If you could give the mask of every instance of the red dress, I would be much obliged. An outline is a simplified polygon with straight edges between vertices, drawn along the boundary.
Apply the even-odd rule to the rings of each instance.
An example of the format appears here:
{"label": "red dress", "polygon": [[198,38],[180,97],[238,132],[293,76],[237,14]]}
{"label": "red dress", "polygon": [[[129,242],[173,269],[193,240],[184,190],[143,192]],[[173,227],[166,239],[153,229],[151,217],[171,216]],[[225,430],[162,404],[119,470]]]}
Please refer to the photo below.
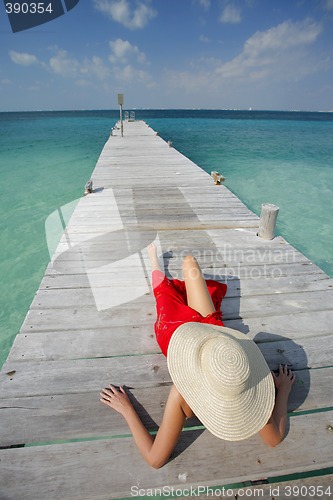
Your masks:
{"label": "red dress", "polygon": [[164,355],[166,356],[169,343],[172,335],[179,326],[187,322],[196,322],[207,323],[215,325],[224,326],[222,320],[222,313],[220,309],[223,297],[225,296],[227,289],[227,285],[218,282],[214,280],[206,280],[207,287],[215,308],[215,312],[204,317],[200,313],[188,306],[186,293],[185,282],[180,280],[174,279],[171,280],[166,277],[163,272],[155,270],[152,274],[152,279],[153,289],[156,301],[157,319],[154,326],[156,339]]}

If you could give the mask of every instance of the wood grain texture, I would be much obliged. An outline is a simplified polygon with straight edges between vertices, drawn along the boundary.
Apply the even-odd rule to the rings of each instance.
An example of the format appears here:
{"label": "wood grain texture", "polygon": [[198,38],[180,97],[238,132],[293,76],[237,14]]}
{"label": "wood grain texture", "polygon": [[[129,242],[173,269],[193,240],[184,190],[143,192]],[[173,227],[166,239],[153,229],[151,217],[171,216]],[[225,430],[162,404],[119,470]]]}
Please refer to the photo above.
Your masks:
{"label": "wood grain texture", "polygon": [[[333,411],[314,415],[303,415],[292,419],[287,440],[275,449],[270,449],[256,436],[245,441],[233,443],[220,440],[206,431],[198,430],[183,432],[173,459],[161,469],[152,471],[139,455],[131,438],[114,439],[76,443],[72,443],[7,450],[1,452],[2,495],[5,500],[23,498],[41,500],[46,498],[59,499],[102,499],[130,498],[133,485],[144,489],[168,486],[183,488],[202,484],[210,486],[236,483],[241,481],[262,479],[267,477],[288,474],[292,468],[294,472],[302,472],[316,468],[325,468],[331,466],[333,433],[327,429],[333,422]],[[309,450],[311,450],[311,460],[309,460]]]}

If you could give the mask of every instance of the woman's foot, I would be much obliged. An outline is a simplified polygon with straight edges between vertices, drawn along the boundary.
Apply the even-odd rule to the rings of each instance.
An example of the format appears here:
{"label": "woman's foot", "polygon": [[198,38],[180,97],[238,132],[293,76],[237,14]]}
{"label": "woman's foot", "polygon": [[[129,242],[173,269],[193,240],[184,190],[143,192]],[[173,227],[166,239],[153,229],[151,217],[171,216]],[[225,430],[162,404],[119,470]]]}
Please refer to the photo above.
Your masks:
{"label": "woman's foot", "polygon": [[150,259],[152,270],[152,271],[157,270],[161,271],[157,254],[157,249],[155,244],[153,243],[151,243],[147,248],[149,257]]}

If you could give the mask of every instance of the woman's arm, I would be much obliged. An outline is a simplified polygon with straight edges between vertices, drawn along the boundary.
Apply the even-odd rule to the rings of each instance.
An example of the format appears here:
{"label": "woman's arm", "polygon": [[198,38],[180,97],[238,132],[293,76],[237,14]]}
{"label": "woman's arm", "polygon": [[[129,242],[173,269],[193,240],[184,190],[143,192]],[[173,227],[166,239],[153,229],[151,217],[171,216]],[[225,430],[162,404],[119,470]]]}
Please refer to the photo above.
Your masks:
{"label": "woman's arm", "polygon": [[184,424],[186,416],[183,409],[184,401],[182,397],[174,386],[172,385],[166,405],[161,425],[155,438],[147,431],[135,410],[130,402],[128,397],[122,386],[119,391],[110,384],[110,389],[103,389],[100,401],[122,414],[126,421],[133,436],[135,442],[141,454],[148,464],[155,468],[159,468],[165,464],[172,452],[176,444]]}
{"label": "woman's arm", "polygon": [[284,439],[286,431],[287,415],[287,406],[289,394],[295,379],[295,377],[289,369],[285,366],[280,365],[279,370],[279,375],[277,376],[273,373],[274,380],[277,390],[277,394],[275,404],[272,415],[269,421],[259,433],[262,438],[270,447],[274,447],[280,443]]}

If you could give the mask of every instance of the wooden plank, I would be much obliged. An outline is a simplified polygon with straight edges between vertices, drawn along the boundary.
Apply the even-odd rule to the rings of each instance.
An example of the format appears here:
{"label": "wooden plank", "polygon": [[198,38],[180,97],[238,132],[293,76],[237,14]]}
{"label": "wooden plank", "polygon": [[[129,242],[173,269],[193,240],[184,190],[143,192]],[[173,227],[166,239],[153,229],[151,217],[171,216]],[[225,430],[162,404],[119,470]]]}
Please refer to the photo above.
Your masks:
{"label": "wooden plank", "polygon": [[[227,284],[231,281],[233,286],[229,288],[228,292],[223,302],[223,313],[228,314],[230,310],[234,310],[235,298],[241,301],[240,309],[243,315],[248,314],[249,308],[257,313],[258,307],[258,302],[261,302],[263,307],[272,307],[277,311],[282,308],[286,313],[288,308],[301,309],[304,307],[304,303],[308,304],[313,302],[314,306],[307,310],[320,309],[332,309],[333,289],[328,285],[328,281],[321,287],[314,287],[314,290],[299,290],[295,292],[294,288],[289,285],[285,287],[284,294],[279,290],[273,290],[268,287],[257,290],[257,294],[251,292],[251,286],[248,284],[248,290],[246,295],[241,294],[241,282],[237,282],[237,278],[232,280],[226,280]],[[82,287],[62,289],[56,288],[42,289],[38,290],[31,306],[33,309],[77,307],[93,306],[95,304],[93,287]],[[104,272],[100,280],[98,274],[94,273],[97,276],[93,284],[104,290],[106,294],[115,290],[128,289],[132,286],[146,285],[146,292],[151,294],[150,290],[151,276],[147,277],[144,269],[140,280],[132,284],[131,279],[131,273],[118,273],[118,282],[113,280],[113,276],[109,277],[109,283],[105,282],[105,276]],[[150,302],[154,305],[154,300],[152,296],[148,300],[146,294],[136,299],[145,303]],[[128,294],[129,300],[131,299],[131,289]],[[140,276],[140,269],[138,269],[138,276]]]}
{"label": "wooden plank", "polygon": [[1,455],[1,468],[0,477],[2,488],[2,494],[7,500],[21,498],[28,500],[43,500],[48,497],[54,499],[102,499],[130,498],[133,485],[144,489],[167,486],[182,488],[204,484],[208,486],[228,484],[324,468],[331,466],[332,461],[331,450],[332,432],[327,429],[333,423],[333,411],[310,415],[302,415],[291,420],[290,429],[287,439],[274,449],[270,449],[256,436],[242,442],[228,442],[220,440],[209,433],[200,430],[184,432],[175,452],[176,457],[160,470],[152,471],[143,461],[139,455],[131,438],[127,438],[2,450]]}
{"label": "wooden plank", "polygon": [[13,361],[39,360],[43,361],[50,360],[92,358],[123,355],[128,354],[140,354],[159,353],[160,349],[156,341],[152,323],[135,325],[135,324],[116,326],[102,329],[62,331],[23,333],[16,336],[8,360]]}
{"label": "wooden plank", "polygon": [[[99,393],[103,386],[102,385],[94,391],[69,394],[57,394],[45,396],[36,396],[11,398],[0,401],[1,411],[0,446],[10,446],[22,443],[30,443],[71,439],[79,439],[128,435],[129,431],[125,421],[119,413],[107,409],[99,400]],[[161,420],[170,386],[163,386],[146,389],[131,389],[131,398],[142,420],[148,429],[156,430]],[[190,423],[200,424],[197,420],[191,419]]]}
{"label": "wooden plank", "polygon": [[148,354],[143,356],[126,356],[107,358],[71,360],[64,360],[49,362],[37,361],[39,362],[11,363],[6,361],[0,374],[0,400],[7,397],[15,397],[77,393],[82,392],[82,387],[86,391],[97,390],[110,383],[117,385],[125,383],[130,387],[155,387],[170,382],[170,377],[167,369],[165,357],[161,354]]}
{"label": "wooden plank", "polygon": [[[324,337],[318,336],[311,338],[297,339],[296,343],[290,339],[259,343],[257,344],[272,370],[277,370],[280,364],[287,365],[293,370],[303,369],[307,367],[314,368],[331,366],[333,357],[333,335],[329,335]],[[325,349],[321,348],[325,344]]]}
{"label": "wooden plank", "polygon": [[[156,341],[152,323],[138,326],[131,324],[114,327],[111,329],[66,331],[38,332],[21,334],[16,336],[9,359],[11,361],[48,360],[94,358],[125,355],[159,353],[160,349]],[[267,336],[265,340],[259,339],[259,346],[272,369],[276,370],[279,364],[287,364],[294,369],[299,369],[309,367],[313,368],[331,365],[333,357],[333,335],[315,336],[295,339],[281,338],[276,339],[274,335]],[[256,339],[257,332],[248,332],[247,337]],[[324,344],[326,349],[321,349]]]}
{"label": "wooden plank", "polygon": [[[101,287],[97,290],[84,289],[76,291],[71,289],[61,291],[57,290],[46,290],[44,295],[40,292],[34,300],[23,327],[21,331],[47,331],[59,329],[86,328],[96,328],[142,321],[146,323],[150,319],[155,320],[155,303],[149,295],[140,296],[138,299],[132,300],[131,290],[125,290],[122,299],[124,303],[110,308],[115,295],[107,289]],[[307,311],[332,311],[332,290],[297,293],[265,295],[256,297],[232,297],[223,299],[223,320],[227,321],[241,317],[245,323],[250,318],[260,318],[265,323],[271,315],[282,314],[297,314]],[[99,291],[98,299],[99,311],[96,307],[97,293]],[[316,334],[315,320],[313,320],[312,327]],[[51,297],[49,304],[47,297]],[[52,308],[48,307],[51,303]]]}
{"label": "wooden plank", "polygon": [[[165,358],[162,354],[147,354],[143,356],[126,356],[92,359],[59,360],[47,363],[42,361],[6,362],[0,374],[0,398],[50,394],[73,393],[82,392],[82,383],[86,390],[97,390],[101,384],[113,383],[117,385],[125,383],[129,386],[136,387],[150,387],[163,384],[170,381]],[[275,343],[258,344],[263,351],[269,365],[271,369],[277,369],[279,362],[288,364],[296,370],[307,368],[313,362],[317,366],[327,366],[331,359],[330,354],[332,350],[331,339],[325,337],[325,342],[328,346],[328,357],[322,354],[322,363],[318,364],[314,360],[318,347],[314,342],[308,342],[312,347],[312,352],[305,351],[303,347],[291,341],[287,341]]]}
{"label": "wooden plank", "polygon": [[296,314],[273,314],[268,317],[258,317],[230,319],[226,319],[224,322],[226,326],[236,329],[245,333],[252,332],[256,332],[254,337],[257,342],[269,340],[277,340],[281,337],[282,341],[286,336],[295,340],[299,338],[318,336],[327,334],[332,335],[333,310],[321,310],[313,312],[311,311],[300,312]]}
{"label": "wooden plank", "polygon": [[[69,309],[32,309],[28,312],[26,320],[21,329],[21,333],[67,330],[71,331],[77,329],[87,330],[105,328],[111,329],[115,326],[138,324],[149,324],[151,329],[156,316],[153,304],[149,304],[146,308],[143,302],[132,301],[123,305],[104,310],[97,311],[95,307],[88,307]],[[279,311],[274,311],[273,315],[262,316],[246,315],[241,316],[236,312],[228,314],[224,312],[223,319],[225,325],[239,330],[245,333],[252,331],[261,341],[274,335],[287,335],[294,339],[302,335],[302,337],[317,335],[324,333],[332,333],[332,323],[327,323],[333,316],[331,309],[316,311],[314,307],[309,312],[304,306],[304,312],[291,309],[284,315],[282,306]],[[298,323],[304,324],[304,330],[300,331]],[[316,322],[317,317],[323,321]],[[226,303],[224,309],[226,310]]]}
{"label": "wooden plank", "polygon": [[[301,261],[311,264],[311,262],[289,245],[278,239],[274,244],[267,245],[261,242],[246,230],[242,232],[234,230],[220,230],[223,238],[217,238],[215,234],[210,235],[212,229],[206,233],[194,229],[180,232],[178,227],[177,230],[157,231],[161,242],[163,251],[173,250],[176,256],[186,251],[194,251],[197,257],[204,261],[210,259],[214,262],[245,262],[249,264],[267,261],[271,258],[272,263],[288,262],[293,263]],[[109,231],[100,225],[98,220],[97,226],[81,226],[85,230],[81,233],[67,231],[63,239],[64,243],[68,243],[68,238],[73,245],[78,245],[82,242],[86,242],[83,248],[94,246],[97,252],[103,251],[110,246],[111,240],[114,246],[124,241],[125,236],[129,243],[135,243],[142,252],[148,244],[156,238],[157,230],[135,226],[127,227],[119,231]],[[100,233],[94,234],[100,226],[102,229]],[[89,236],[90,230],[95,229],[93,233]],[[79,226],[75,226],[75,230],[79,230]],[[324,272],[317,267],[318,272]],[[233,236],[237,233],[237,239]],[[209,242],[209,248],[206,247]],[[73,248],[74,251],[79,249]]]}
{"label": "wooden plank", "polygon": [[[307,275],[303,274],[294,276],[259,277],[251,279],[244,279],[241,281],[235,277],[231,277],[225,280],[225,276],[220,276],[218,281],[224,282],[228,285],[228,289],[227,293],[228,297],[235,296],[259,295],[263,294],[272,293],[296,292],[322,290],[330,288],[332,282],[328,276],[323,273],[319,274]],[[70,275],[56,274],[45,274],[40,285],[39,290],[49,290],[70,288],[75,289],[90,288],[90,283],[86,274],[74,274]],[[127,286],[129,285],[123,283],[123,280],[119,272],[110,270],[109,272],[99,274],[99,278],[100,286],[106,286],[112,284]],[[133,285],[141,283],[142,279],[139,273],[133,273],[132,281]],[[149,265],[146,266],[150,277]],[[203,274],[209,276],[209,272]]]}
{"label": "wooden plank", "polygon": [[115,326],[139,324],[151,323],[155,317],[155,306],[149,301],[147,308],[143,301],[140,302],[132,301],[119,306],[104,310],[97,311],[96,307],[88,307],[68,309],[45,309],[41,310],[35,309],[30,309],[20,332],[43,331],[68,330],[79,329],[111,328]]}
{"label": "wooden plank", "polygon": [[[0,435],[0,447],[16,445],[23,443],[30,443],[68,439],[78,439],[117,436],[128,434],[127,424],[118,413],[111,411],[105,411],[105,407],[99,401],[99,392],[102,387],[101,383],[94,391],[87,391],[83,385],[79,393],[52,394],[39,396],[28,396],[8,397],[1,400],[0,405],[1,418]],[[322,370],[311,370],[303,369],[295,373],[297,378],[288,403],[288,411],[300,412],[327,408],[327,397],[333,382],[333,367]],[[162,419],[165,404],[169,393],[171,381],[157,387],[141,388],[134,388],[129,391],[133,403],[145,426],[151,430],[156,430]],[[186,426],[201,425],[197,419],[188,419]]]}
{"label": "wooden plank", "polygon": [[[315,275],[314,278],[324,275],[316,266],[306,261],[301,261],[294,264],[280,264],[277,269],[276,264],[265,264],[259,267],[254,265],[250,266],[246,265],[225,266],[225,265],[213,267],[204,267],[203,271],[207,277],[213,277],[218,280],[228,279],[251,280],[259,278],[274,278],[285,277],[304,276]],[[65,275],[82,274],[86,272],[86,268],[81,262],[73,261],[60,261],[55,264],[49,264],[46,270],[46,276],[63,274]],[[90,261],[89,264],[90,269],[94,269],[94,273],[98,272],[98,269],[101,265],[101,261]],[[171,262],[170,268],[171,276],[176,277],[173,272],[179,269],[178,264],[174,270],[174,266]],[[126,267],[127,262],[118,261],[116,266],[120,269]]]}
{"label": "wooden plank", "polygon": [[[264,484],[259,484],[255,486],[246,486],[239,488],[233,489],[234,498],[259,498],[265,500],[284,500],[287,498],[294,500],[301,498],[307,499],[322,500],[325,498],[331,498],[333,495],[333,475],[331,474],[314,477],[310,477],[294,480],[290,480],[290,479],[276,483]],[[210,496],[200,496],[200,500],[211,500],[213,493],[206,489],[206,493]],[[189,496],[190,499],[195,499],[195,497]]]}
{"label": "wooden plank", "polygon": [[[178,255],[171,246],[165,253],[172,252],[174,260],[170,263],[170,270],[180,272],[182,257],[190,253],[194,254],[202,268],[203,272],[217,277],[224,276],[241,278],[252,275],[251,279],[271,275],[276,278],[283,276],[289,271],[291,276],[311,272],[311,264],[301,256],[294,258],[290,255],[272,254],[263,253],[260,259],[256,260],[245,259],[244,261],[229,260],[222,257],[215,259],[208,254],[205,259],[200,256],[199,252],[189,248],[184,248]],[[72,274],[84,270],[89,270],[117,262],[120,268],[127,267],[127,272],[131,271],[134,278],[139,269],[144,266],[150,274],[150,266],[147,260],[143,258],[142,249],[136,247],[134,242],[128,247],[124,246],[109,252],[101,247],[99,251],[94,251],[94,243],[84,238],[82,242],[78,242],[70,248],[64,243],[61,253],[57,254],[55,259],[47,271],[48,275],[52,270],[62,274],[62,268],[70,270],[69,262],[72,267]],[[129,262],[126,258],[138,253],[139,259],[129,267]],[[96,239],[108,239],[106,235],[99,235]],[[322,274],[314,268],[312,273]],[[301,269],[305,265],[308,269]]]}
{"label": "wooden plank", "polygon": [[[260,266],[266,264],[272,264],[277,267],[281,264],[294,264],[298,262],[305,262],[310,263],[306,258],[289,247],[269,248],[271,249],[256,247],[243,250],[215,248],[211,244],[211,248],[193,248],[193,246],[186,246],[183,241],[181,249],[171,244],[163,252],[173,252],[173,256],[179,266],[181,265],[182,256],[192,252],[202,266],[223,267],[239,264],[244,264],[250,266]],[[81,234],[65,235],[57,248],[57,260],[75,260],[80,257],[84,261],[94,261],[111,259],[114,253],[119,253],[122,247],[124,254],[133,253],[136,251],[142,252],[145,257],[145,261],[148,263],[147,255],[145,246],[148,239],[144,239],[137,235],[132,235],[122,231],[106,232],[89,237],[85,233]],[[149,236],[149,242],[155,240],[158,236],[156,233]],[[117,249],[112,247],[116,243],[120,246]],[[181,234],[178,234],[178,238],[181,238]]]}

